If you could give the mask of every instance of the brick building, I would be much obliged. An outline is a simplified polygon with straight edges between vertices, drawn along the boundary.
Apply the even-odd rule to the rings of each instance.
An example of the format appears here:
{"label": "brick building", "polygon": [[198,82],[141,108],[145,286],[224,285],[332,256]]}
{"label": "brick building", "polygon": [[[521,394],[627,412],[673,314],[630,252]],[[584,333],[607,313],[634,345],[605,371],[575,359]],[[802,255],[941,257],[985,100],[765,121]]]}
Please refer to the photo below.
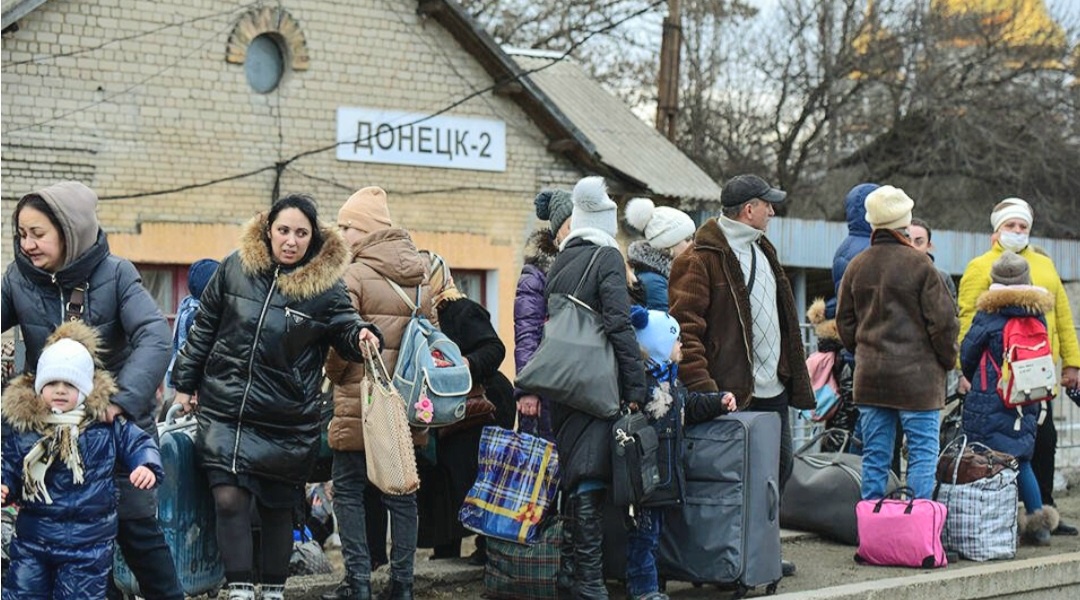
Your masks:
{"label": "brick building", "polygon": [[[531,200],[542,187],[570,186],[583,175],[602,174],[620,202],[639,194],[692,209],[719,200],[719,187],[649,126],[636,119],[609,93],[596,100],[597,84],[578,77],[563,81],[595,93],[586,99],[550,93],[559,83],[525,75],[521,66],[449,0],[318,0],[271,2],[191,0],[181,3],[146,0],[3,0],[2,163],[3,265],[11,262],[11,212],[19,196],[62,179],[83,180],[100,194],[99,214],[114,253],[136,262],[166,314],[186,292],[187,265],[202,257],[222,257],[234,248],[240,224],[287,192],[307,192],[317,199],[324,219],[331,220],[342,202],[359,187],[378,184],[387,190],[395,223],[411,230],[418,246],[444,254],[467,294],[487,305],[508,348],[513,340],[512,301],[526,237],[537,225]],[[619,137],[597,123],[572,120],[574,102],[600,102],[599,118],[616,117]],[[624,150],[629,142],[653,149],[638,159]],[[560,69],[581,69],[564,61]]]}

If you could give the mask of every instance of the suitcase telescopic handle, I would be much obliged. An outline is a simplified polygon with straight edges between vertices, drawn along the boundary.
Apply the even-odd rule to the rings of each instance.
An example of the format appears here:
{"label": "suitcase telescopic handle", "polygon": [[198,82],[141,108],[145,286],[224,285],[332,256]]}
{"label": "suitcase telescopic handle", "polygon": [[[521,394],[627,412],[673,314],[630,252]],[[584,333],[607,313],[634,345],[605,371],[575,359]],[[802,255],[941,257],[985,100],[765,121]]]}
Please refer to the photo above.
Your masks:
{"label": "suitcase telescopic handle", "polygon": [[769,508],[768,519],[770,523],[776,520],[780,501],[780,495],[776,480],[771,479],[770,478],[767,483],[769,494]]}

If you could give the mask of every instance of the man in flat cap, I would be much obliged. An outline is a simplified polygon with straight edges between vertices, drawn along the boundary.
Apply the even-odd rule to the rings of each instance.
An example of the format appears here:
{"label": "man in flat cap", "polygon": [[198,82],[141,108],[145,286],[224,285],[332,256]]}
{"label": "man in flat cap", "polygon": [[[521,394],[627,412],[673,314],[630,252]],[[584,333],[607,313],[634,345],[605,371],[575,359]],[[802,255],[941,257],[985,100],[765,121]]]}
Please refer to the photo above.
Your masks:
{"label": "man in flat cap", "polygon": [[[785,200],[786,194],[755,175],[738,175],[724,185],[721,196],[722,216],[709,220],[697,230],[694,245],[673,261],[669,284],[670,312],[681,325],[684,357],[680,365],[680,377],[691,391],[730,391],[736,395],[739,410],[777,412],[782,424],[779,467],[781,491],[793,468],[792,442],[788,407],[813,408],[815,403],[805,362],[798,312],[791,287],[773,246],[764,234],[776,206]],[[784,576],[794,574],[794,564],[784,561]]]}

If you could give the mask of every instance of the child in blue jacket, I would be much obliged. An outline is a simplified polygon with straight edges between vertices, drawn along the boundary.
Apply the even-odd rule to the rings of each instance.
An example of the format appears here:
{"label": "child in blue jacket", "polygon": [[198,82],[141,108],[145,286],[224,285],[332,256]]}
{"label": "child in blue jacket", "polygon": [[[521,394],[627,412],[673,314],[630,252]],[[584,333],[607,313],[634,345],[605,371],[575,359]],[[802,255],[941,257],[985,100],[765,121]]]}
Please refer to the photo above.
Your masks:
{"label": "child in blue jacket", "polygon": [[[1004,353],[1002,332],[1010,318],[1036,316],[1045,321],[1044,314],[1054,307],[1054,297],[1043,288],[1031,285],[1030,272],[1027,260],[1017,254],[1006,251],[992,264],[990,289],[979,296],[976,303],[977,312],[962,343],[960,356],[963,375],[973,384],[964,401],[962,423],[969,443],[978,442],[994,450],[1015,456],[1019,461],[1018,490],[1025,509],[1020,515],[1020,533],[1022,541],[1043,546],[1050,544],[1052,531],[1057,527],[1059,516],[1053,507],[1043,505],[1039,488],[1031,463],[1038,423],[1043,407],[1039,404],[1028,404],[1019,411],[1005,406],[997,390],[999,377],[996,369],[988,361],[1000,367]],[[987,362],[982,361],[984,353],[988,353]]]}
{"label": "child in blue jacket", "polygon": [[4,393],[2,448],[2,503],[20,505],[10,549],[11,564],[4,582],[3,599],[56,598],[104,599],[117,531],[117,493],[112,474],[118,457],[131,469],[130,482],[139,489],[151,489],[163,476],[158,445],[148,434],[119,416],[111,424],[104,422],[112,395],[119,389],[106,369],[95,369],[98,339],[94,330],[79,321],[64,323],[52,334],[40,356],[35,374],[18,376]]}
{"label": "child in blue jacket", "polygon": [[677,378],[678,364],[682,357],[679,323],[666,312],[632,306],[631,318],[646,364],[647,399],[643,411],[657,432],[660,442],[658,461],[660,465],[661,483],[634,514],[635,527],[629,532],[627,548],[627,594],[631,600],[667,600],[667,596],[659,591],[658,571],[655,559],[662,525],[662,507],[683,502],[684,484],[681,456],[683,426],[711,420],[736,409],[736,398],[730,392],[688,392]]}

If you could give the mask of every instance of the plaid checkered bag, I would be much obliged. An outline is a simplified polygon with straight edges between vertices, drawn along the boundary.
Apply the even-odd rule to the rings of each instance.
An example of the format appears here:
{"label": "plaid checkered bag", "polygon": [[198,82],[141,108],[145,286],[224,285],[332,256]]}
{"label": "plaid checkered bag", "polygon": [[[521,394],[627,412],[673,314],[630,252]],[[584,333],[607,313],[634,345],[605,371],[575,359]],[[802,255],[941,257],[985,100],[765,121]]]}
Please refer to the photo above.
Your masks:
{"label": "plaid checkered bag", "polygon": [[[964,483],[956,483],[956,466],[949,482],[940,482],[934,494],[935,499],[947,506],[948,512],[942,537],[945,548],[957,552],[966,559],[976,561],[1011,559],[1015,557],[1017,544],[1017,521],[1016,510],[1018,499],[1018,470],[1009,466],[991,476]],[[958,457],[965,448],[966,436],[960,436],[942,451],[942,456],[953,446],[959,446]]]}
{"label": "plaid checkered bag", "polygon": [[563,527],[562,517],[548,517],[537,526],[540,531],[538,543],[525,545],[489,537],[486,548],[487,558],[484,573],[484,597],[495,599],[520,600],[550,600],[557,597],[556,583],[560,557],[559,548]]}
{"label": "plaid checkered bag", "polygon": [[535,543],[539,538],[538,524],[553,501],[558,485],[558,457],[553,443],[538,437],[493,426],[483,427],[479,450],[479,468],[476,482],[467,495],[459,513],[459,519],[465,528],[489,537],[525,544]]}

